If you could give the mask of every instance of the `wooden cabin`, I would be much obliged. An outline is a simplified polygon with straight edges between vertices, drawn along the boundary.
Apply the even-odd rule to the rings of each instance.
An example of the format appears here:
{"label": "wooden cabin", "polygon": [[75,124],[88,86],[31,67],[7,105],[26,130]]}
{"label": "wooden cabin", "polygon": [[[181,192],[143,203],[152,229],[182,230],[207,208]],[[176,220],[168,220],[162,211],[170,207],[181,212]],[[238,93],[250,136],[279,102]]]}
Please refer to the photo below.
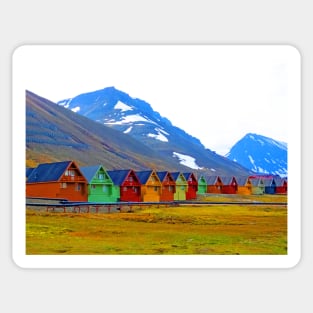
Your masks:
{"label": "wooden cabin", "polygon": [[186,194],[186,200],[192,200],[196,199],[197,195],[198,187],[198,182],[196,177],[194,173],[190,172],[183,173],[183,174],[187,182],[188,186]]}
{"label": "wooden cabin", "polygon": [[183,174],[179,172],[171,172],[171,174],[176,184],[176,190],[174,194],[174,200],[178,200],[182,201],[186,200],[186,195],[188,184]]}
{"label": "wooden cabin", "polygon": [[199,195],[206,194],[207,192],[207,183],[205,177],[202,175],[201,175],[198,180],[198,189],[197,194]]}
{"label": "wooden cabin", "polygon": [[237,194],[238,184],[234,176],[221,176],[222,186],[222,193],[225,194]]}
{"label": "wooden cabin", "polygon": [[141,184],[141,201],[146,202],[160,202],[161,190],[162,184],[155,170],[148,170],[144,171],[136,171],[136,174]]}
{"label": "wooden cabin", "polygon": [[86,179],[77,165],[74,161],[62,161],[64,162],[48,163],[38,165],[37,168],[33,169],[26,181],[26,197],[38,197],[49,198],[66,199],[70,201],[79,201],[85,202],[88,200],[87,181]]}
{"label": "wooden cabin", "polygon": [[157,174],[162,184],[161,192],[160,201],[173,201],[174,199],[174,195],[176,191],[176,184],[174,179],[170,172],[166,171],[158,171]]}
{"label": "wooden cabin", "polygon": [[250,179],[252,186],[252,194],[255,195],[263,195],[265,192],[265,188],[264,183],[262,178],[250,178]]}
{"label": "wooden cabin", "polygon": [[246,195],[251,195],[252,191],[252,184],[248,176],[242,176],[240,177],[236,177],[237,185],[237,194]]}
{"label": "wooden cabin", "polygon": [[218,176],[208,176],[206,177],[207,185],[207,193],[215,193],[219,194],[222,193],[222,186],[223,184],[220,177]]}
{"label": "wooden cabin", "polygon": [[117,193],[119,202],[120,201],[141,202],[141,184],[134,170],[131,169],[119,170],[106,171],[112,180],[114,185],[115,191],[113,191]]}
{"label": "wooden cabin", "polygon": [[107,172],[102,165],[96,165],[92,166],[88,166],[80,168],[88,183],[88,202],[116,202],[119,197],[119,193],[114,186],[113,182]]}
{"label": "wooden cabin", "polygon": [[263,178],[264,185],[265,189],[264,190],[265,194],[275,194],[276,190],[276,185],[275,181],[273,177],[268,177],[270,178]]}
{"label": "wooden cabin", "polygon": [[287,194],[288,184],[288,183],[286,178],[275,177],[274,180],[275,180],[276,188],[275,193],[278,194]]}

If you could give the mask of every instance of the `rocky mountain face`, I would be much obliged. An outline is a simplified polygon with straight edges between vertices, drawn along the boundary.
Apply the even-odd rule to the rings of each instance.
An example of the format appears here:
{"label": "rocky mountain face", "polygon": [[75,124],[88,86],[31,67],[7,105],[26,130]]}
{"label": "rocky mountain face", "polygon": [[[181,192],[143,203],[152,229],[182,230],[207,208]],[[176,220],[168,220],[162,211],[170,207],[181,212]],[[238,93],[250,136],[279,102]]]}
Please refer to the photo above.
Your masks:
{"label": "rocky mountain face", "polygon": [[132,168],[136,170],[154,168],[166,170],[172,168],[179,170],[184,170],[188,169],[171,158],[167,159],[163,157],[156,151],[143,144],[137,140],[119,131],[93,121],[90,119],[77,114],[31,92],[26,91],[26,167],[33,167],[40,163],[45,163],[69,160],[76,160],[80,166],[89,165],[101,164],[108,169],[115,169]]}
{"label": "rocky mountain face", "polygon": [[170,159],[178,165],[186,167],[188,170],[198,171],[210,175],[226,175],[230,174],[235,175],[245,175],[250,172],[239,164],[219,155],[203,146],[199,139],[192,136],[176,126],[172,125],[171,121],[154,111],[149,103],[137,98],[132,98],[128,94],[113,87],[109,87],[97,91],[81,94],[73,98],[60,100],[57,104],[60,106],[110,128],[118,131],[138,141],[153,150],[158,152],[163,159]]}
{"label": "rocky mountain face", "polygon": [[261,135],[249,133],[237,142],[230,150],[226,157],[242,165],[255,173],[262,174],[269,174],[283,176],[281,177],[287,176],[288,172],[287,163],[287,144]]}

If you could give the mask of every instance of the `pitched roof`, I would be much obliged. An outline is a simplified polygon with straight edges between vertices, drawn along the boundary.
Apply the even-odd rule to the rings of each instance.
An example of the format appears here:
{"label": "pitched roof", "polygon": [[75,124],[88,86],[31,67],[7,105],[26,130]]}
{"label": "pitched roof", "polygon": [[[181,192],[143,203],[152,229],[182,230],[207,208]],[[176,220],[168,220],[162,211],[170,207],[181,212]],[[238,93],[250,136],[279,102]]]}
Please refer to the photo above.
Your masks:
{"label": "pitched roof", "polygon": [[253,186],[258,187],[261,185],[264,186],[264,183],[262,179],[260,178],[250,178],[250,180]]}
{"label": "pitched roof", "polygon": [[249,179],[249,177],[247,176],[238,176],[240,177],[236,177],[236,179],[238,186],[244,186],[248,183]]}
{"label": "pitched roof", "polygon": [[174,180],[175,180],[175,182],[180,174],[180,172],[171,172],[171,174]]}
{"label": "pitched roof", "polygon": [[173,178],[171,174],[167,171],[159,171],[155,173],[158,175],[158,176],[161,182],[163,182],[163,180],[167,177],[165,176],[169,175]]}
{"label": "pitched roof", "polygon": [[212,176],[207,176],[206,179],[208,185],[215,185],[219,177],[219,176],[214,175]]}
{"label": "pitched roof", "polygon": [[31,172],[35,169],[33,168],[31,168],[27,167],[26,170],[26,177],[30,176]]}
{"label": "pitched roof", "polygon": [[194,174],[191,172],[184,172],[183,174],[186,180],[188,180],[191,176],[195,178]]}
{"label": "pitched roof", "polygon": [[287,179],[279,177],[275,177],[274,179],[276,186],[280,187],[284,186],[285,183],[287,183]]}
{"label": "pitched roof", "polygon": [[[231,185],[234,178],[233,176],[220,176],[221,180],[224,186],[225,185]],[[236,179],[235,180],[236,182]]]}
{"label": "pitched roof", "polygon": [[276,186],[276,184],[273,178],[264,178],[263,181],[265,186],[268,187]]}
{"label": "pitched roof", "polygon": [[141,183],[142,184],[146,184],[153,171],[152,170],[149,170],[145,171],[137,171],[135,172]]}
{"label": "pitched roof", "polygon": [[[134,172],[132,171],[134,170],[128,169],[124,170],[115,170],[107,171],[108,174],[111,178],[114,184],[115,185],[119,186],[122,185],[125,180],[130,173],[130,172]],[[138,178],[136,174],[134,175]]]}
{"label": "pitched roof", "polygon": [[46,182],[54,182],[59,180],[64,173],[66,169],[70,166],[73,161],[62,161],[64,162],[48,163],[38,165],[38,167],[33,170],[27,180],[27,183]]}
{"label": "pitched roof", "polygon": [[80,167],[81,170],[83,175],[84,175],[88,182],[89,184],[94,177],[100,168],[103,168],[102,165],[92,165],[94,166],[90,166]]}
{"label": "pitched roof", "polygon": [[187,183],[187,182],[184,176],[181,172],[172,172],[170,173],[175,181],[175,183],[180,175],[182,175],[180,176],[184,179],[184,183],[188,184]]}

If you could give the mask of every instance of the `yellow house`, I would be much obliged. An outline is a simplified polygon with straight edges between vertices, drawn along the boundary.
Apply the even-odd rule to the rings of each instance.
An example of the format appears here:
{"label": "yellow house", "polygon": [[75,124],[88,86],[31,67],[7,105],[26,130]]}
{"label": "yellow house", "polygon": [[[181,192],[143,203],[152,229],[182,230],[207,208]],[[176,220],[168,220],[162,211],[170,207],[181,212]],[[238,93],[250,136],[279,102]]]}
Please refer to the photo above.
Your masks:
{"label": "yellow house", "polygon": [[137,171],[136,174],[141,184],[141,200],[144,202],[160,202],[160,200],[162,184],[155,170],[148,170],[146,171]]}
{"label": "yellow house", "polygon": [[249,178],[250,177],[236,177],[237,184],[237,194],[246,195],[251,195],[252,193],[252,184]]}

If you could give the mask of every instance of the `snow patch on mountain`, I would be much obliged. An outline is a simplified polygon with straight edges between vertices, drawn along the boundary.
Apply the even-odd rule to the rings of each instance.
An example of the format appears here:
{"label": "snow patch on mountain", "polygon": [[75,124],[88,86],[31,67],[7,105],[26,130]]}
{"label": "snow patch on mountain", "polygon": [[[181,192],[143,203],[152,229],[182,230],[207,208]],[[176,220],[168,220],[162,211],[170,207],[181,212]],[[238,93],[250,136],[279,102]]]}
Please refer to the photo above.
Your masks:
{"label": "snow patch on mountain", "polygon": [[118,101],[116,105],[115,104],[114,109],[121,110],[121,112],[123,112],[133,110],[131,107],[127,105],[120,101]]}
{"label": "snow patch on mountain", "polygon": [[133,114],[135,115],[130,115],[122,117],[122,119],[118,121],[114,120],[112,120],[104,122],[104,124],[117,125],[130,124],[136,122],[145,122],[154,123],[154,122],[138,114]]}
{"label": "snow patch on mountain", "polygon": [[128,133],[132,130],[133,126],[130,126],[130,127],[126,129],[123,133],[127,134]]}
{"label": "snow patch on mountain", "polygon": [[193,169],[203,169],[197,165],[195,161],[196,161],[195,158],[191,157],[192,156],[182,154],[175,152],[173,152],[173,157],[177,157],[180,161],[180,165],[181,164]]}
{"label": "snow patch on mountain", "polygon": [[78,113],[76,112],[80,111],[80,107],[78,105],[77,107],[71,109],[73,112]]}
{"label": "snow patch on mountain", "polygon": [[159,133],[160,134],[152,134],[150,133],[146,136],[153,138],[154,138],[160,141],[167,142],[168,142],[168,139],[163,135]]}
{"label": "snow patch on mountain", "polygon": [[168,140],[166,136],[164,136],[166,135],[164,134],[169,135],[167,132],[161,129],[157,128],[153,129],[155,130],[157,134],[148,133],[147,136],[153,138],[154,138],[160,141],[164,142],[168,142]]}

